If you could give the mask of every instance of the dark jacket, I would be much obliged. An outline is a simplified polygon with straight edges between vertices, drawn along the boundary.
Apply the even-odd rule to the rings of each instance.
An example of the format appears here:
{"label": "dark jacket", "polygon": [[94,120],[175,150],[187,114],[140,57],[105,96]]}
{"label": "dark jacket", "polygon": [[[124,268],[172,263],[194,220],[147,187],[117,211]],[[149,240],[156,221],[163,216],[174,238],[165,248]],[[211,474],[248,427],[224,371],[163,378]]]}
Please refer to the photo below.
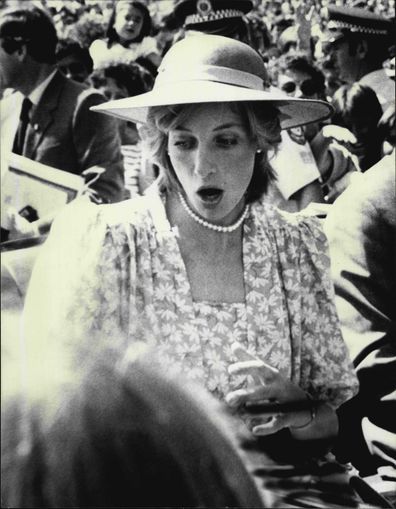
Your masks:
{"label": "dark jacket", "polygon": [[104,102],[105,98],[97,91],[67,78],[57,71],[45,90],[38,105],[32,109],[30,124],[27,129],[23,155],[26,157],[56,168],[76,174],[80,174],[85,170],[92,167],[104,168],[105,172],[101,176],[92,186],[104,202],[116,202],[122,200],[124,185],[124,173],[117,120],[102,114],[90,111],[90,107]]}

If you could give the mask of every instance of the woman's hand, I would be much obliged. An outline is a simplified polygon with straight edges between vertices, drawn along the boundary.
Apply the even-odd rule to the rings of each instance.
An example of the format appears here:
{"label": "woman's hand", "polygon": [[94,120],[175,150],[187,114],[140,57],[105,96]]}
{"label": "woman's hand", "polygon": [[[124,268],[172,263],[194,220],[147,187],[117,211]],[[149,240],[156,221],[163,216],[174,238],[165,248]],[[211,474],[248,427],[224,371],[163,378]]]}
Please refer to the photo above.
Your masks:
{"label": "woman's hand", "polygon": [[[231,392],[225,398],[230,407],[239,408],[248,426],[254,435],[267,435],[272,434],[284,428],[289,428],[294,438],[302,440],[327,440],[336,436],[338,432],[338,420],[334,409],[324,402],[315,402],[313,407],[309,396],[298,386],[289,381],[277,370],[247,352],[240,343],[235,343],[232,347],[234,354],[241,360],[229,366],[229,373],[234,374],[248,374],[248,387]],[[261,412],[257,405],[272,405],[270,409]],[[282,411],[276,408],[276,404],[283,405]],[[256,409],[251,405],[256,405]]]}
{"label": "woman's hand", "polygon": [[[288,380],[276,369],[248,353],[241,344],[235,343],[232,348],[235,355],[240,360],[229,367],[230,374],[244,374],[250,377],[247,388],[237,390],[230,393],[226,396],[226,401],[229,406],[240,408],[248,426],[255,435],[269,435],[287,427],[303,427],[309,425],[312,418],[308,396],[302,389]],[[302,409],[287,412],[280,412],[275,409],[252,414],[249,410],[249,405],[297,403],[301,402]]]}

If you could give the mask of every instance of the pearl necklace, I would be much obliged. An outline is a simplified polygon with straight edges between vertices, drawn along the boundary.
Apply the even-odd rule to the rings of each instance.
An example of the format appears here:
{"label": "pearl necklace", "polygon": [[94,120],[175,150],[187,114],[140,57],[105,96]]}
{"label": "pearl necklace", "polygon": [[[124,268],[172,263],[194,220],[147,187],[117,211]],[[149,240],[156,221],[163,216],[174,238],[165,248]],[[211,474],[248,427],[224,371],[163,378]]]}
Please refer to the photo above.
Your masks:
{"label": "pearl necklace", "polygon": [[238,220],[234,224],[227,226],[222,226],[211,223],[199,217],[189,206],[181,193],[182,192],[178,192],[179,199],[183,207],[189,216],[196,222],[202,226],[209,229],[220,232],[225,233],[230,233],[236,230],[242,223],[245,219],[248,213],[248,206],[246,206],[242,214]]}

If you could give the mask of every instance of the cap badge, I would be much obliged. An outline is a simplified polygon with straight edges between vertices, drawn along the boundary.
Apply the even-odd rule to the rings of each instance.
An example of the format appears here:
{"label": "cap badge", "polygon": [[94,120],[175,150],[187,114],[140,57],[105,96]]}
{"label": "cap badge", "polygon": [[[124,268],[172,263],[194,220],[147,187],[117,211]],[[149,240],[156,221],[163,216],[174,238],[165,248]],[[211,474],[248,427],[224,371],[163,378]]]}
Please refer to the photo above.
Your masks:
{"label": "cap badge", "polygon": [[206,16],[212,12],[213,10],[212,4],[211,4],[210,0],[198,0],[197,3],[197,12],[202,16]]}

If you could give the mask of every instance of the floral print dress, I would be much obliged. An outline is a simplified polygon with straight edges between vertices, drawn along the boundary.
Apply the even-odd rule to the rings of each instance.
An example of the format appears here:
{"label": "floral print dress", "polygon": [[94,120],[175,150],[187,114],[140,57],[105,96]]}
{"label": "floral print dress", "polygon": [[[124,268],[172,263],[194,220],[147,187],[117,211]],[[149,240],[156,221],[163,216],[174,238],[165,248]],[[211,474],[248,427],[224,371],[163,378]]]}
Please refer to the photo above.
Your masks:
{"label": "floral print dress", "polygon": [[153,187],[146,195],[116,204],[99,206],[76,200],[59,215],[34,270],[26,302],[26,328],[36,341],[87,337],[116,342],[119,338],[128,343],[143,339],[154,344],[162,363],[192,378],[220,398],[241,384],[243,379],[228,375],[227,367],[235,360],[231,351],[232,342],[239,341],[252,353],[277,369],[316,398],[328,402],[335,408],[357,392],[357,381],[340,330],[334,303],[333,287],[329,277],[329,262],[325,237],[317,219],[280,211],[261,202],[252,204],[243,226],[243,256],[245,301],[236,303],[194,302],[187,273],[180,253],[176,228],[172,230],[165,213],[166,194]]}

